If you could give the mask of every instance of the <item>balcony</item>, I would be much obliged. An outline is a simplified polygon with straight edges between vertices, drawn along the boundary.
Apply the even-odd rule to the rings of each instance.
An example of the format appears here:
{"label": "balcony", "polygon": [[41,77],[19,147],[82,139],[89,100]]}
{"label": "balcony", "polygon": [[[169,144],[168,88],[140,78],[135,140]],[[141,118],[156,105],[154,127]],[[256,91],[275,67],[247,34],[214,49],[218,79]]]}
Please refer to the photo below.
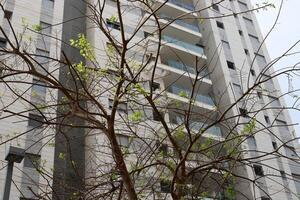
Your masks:
{"label": "balcony", "polygon": [[[163,61],[163,64],[165,64],[169,66],[170,67],[181,70],[185,72],[191,73],[192,74],[196,74],[196,72],[195,68],[184,64],[181,62],[176,61],[174,60],[169,59],[165,61]],[[210,79],[208,70],[207,69],[206,67],[205,69],[201,69],[200,76],[206,77],[206,78]]]}
{"label": "balcony", "polygon": [[187,3],[183,1],[177,0],[169,0],[168,2],[175,5],[186,9],[192,11],[196,10],[195,9],[194,5],[191,3]]}
{"label": "balcony", "polygon": [[[174,14],[176,15],[176,17],[184,14],[187,15],[192,18],[197,17],[197,14],[196,14],[194,5],[193,5],[191,0],[167,0],[169,1],[163,0],[155,0],[154,2],[153,0],[152,9],[155,10],[156,10],[161,13]],[[145,7],[145,9],[149,9],[147,8]]]}
{"label": "balcony", "polygon": [[[174,20],[175,21],[173,23],[177,24],[178,25],[188,29],[194,31],[198,33],[200,32],[200,30],[199,26],[195,23],[189,23],[185,21],[182,19],[178,19],[172,17],[170,17],[164,14],[159,14],[159,16],[160,18],[165,20],[169,22]],[[177,19],[176,20],[175,20],[173,19]]]}
{"label": "balcony", "polygon": [[[173,85],[172,85],[168,87],[167,91],[174,94],[178,95],[182,93],[184,93],[188,98],[190,95],[191,91],[185,88],[179,86]],[[200,94],[194,94],[194,99],[199,102],[202,103],[207,104],[211,106],[215,106],[215,105],[212,98],[208,96]]]}
{"label": "balcony", "polygon": [[204,55],[204,51],[203,47],[192,44],[182,41],[179,40],[170,36],[162,35],[162,40],[167,44],[165,45],[173,46],[178,49],[182,51],[184,51],[195,55],[199,57],[204,57],[206,60],[206,57]]}
{"label": "balcony", "polygon": [[[202,122],[191,119],[189,122],[189,127],[194,130],[199,131],[202,129],[206,128],[209,125]],[[216,126],[211,126],[213,127],[208,128],[206,132],[211,135],[215,136],[216,137],[222,137],[222,133],[220,127]],[[178,125],[185,123],[181,116],[176,115],[178,116],[173,116],[173,118],[172,122]]]}

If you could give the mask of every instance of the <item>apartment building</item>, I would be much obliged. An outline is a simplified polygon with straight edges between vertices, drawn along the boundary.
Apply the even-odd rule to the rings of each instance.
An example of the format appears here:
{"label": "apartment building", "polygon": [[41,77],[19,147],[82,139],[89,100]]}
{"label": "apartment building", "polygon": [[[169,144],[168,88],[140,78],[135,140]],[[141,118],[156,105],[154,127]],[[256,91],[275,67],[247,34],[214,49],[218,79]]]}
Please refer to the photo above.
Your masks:
{"label": "apartment building", "polygon": [[[223,112],[231,105],[255,82],[256,78],[271,60],[264,44],[261,45],[263,38],[253,12],[244,12],[253,8],[248,0],[227,0],[217,4],[209,0],[202,1],[192,0],[158,0],[151,3],[152,8],[157,10],[158,22],[152,16],[135,35],[129,44],[128,60],[140,63],[145,61],[145,57],[152,60],[158,59],[154,85],[144,84],[145,88],[152,88],[156,92],[164,91],[163,101],[169,104],[163,111],[165,120],[173,127],[184,123],[183,114],[170,105],[178,101],[183,108],[187,108],[189,101],[183,97],[191,94],[191,82],[198,77],[202,77],[195,87],[193,112],[208,116],[211,120],[195,115],[190,120],[191,128],[200,130],[219,116],[216,111]],[[27,133],[0,146],[1,167],[5,169],[7,164],[4,159],[11,146],[18,147],[26,150],[24,160],[19,164],[15,164],[10,199],[37,199],[36,194],[51,199],[68,199],[78,191],[82,191],[85,185],[92,185],[101,179],[94,178],[100,174],[112,170],[108,164],[114,162],[103,133],[82,128],[64,128],[60,131],[55,128],[42,129],[40,113],[36,113],[34,109],[26,113],[26,118],[16,115],[4,117],[7,113],[3,112],[0,121],[1,140],[4,141],[26,131]],[[77,0],[54,1],[50,0],[36,0],[30,6],[27,0],[9,0],[4,3],[5,12],[1,12],[0,22],[5,32],[11,38],[15,37],[9,27],[8,18],[20,33],[26,28],[34,29],[28,33],[33,39],[27,41],[28,49],[38,55],[37,60],[43,64],[45,73],[50,70],[66,87],[74,88],[74,85],[69,86],[68,69],[54,62],[48,63],[42,56],[64,59],[62,50],[72,62],[77,63],[83,60],[78,50],[69,46],[70,39],[77,38],[79,33],[84,34],[94,50],[98,66],[106,66],[111,59],[107,57],[111,43],[99,28],[95,26],[94,22],[86,17],[94,14],[90,5],[98,5],[96,0],[84,2]],[[249,165],[238,167],[236,174],[258,182],[259,186],[255,186],[248,180],[237,179],[235,186],[236,194],[235,199],[300,199],[300,168],[297,163],[282,157],[271,156],[267,159],[257,160]],[[273,124],[272,134],[262,131],[244,141],[242,147],[248,151],[242,156],[246,158],[259,157],[261,152],[270,152],[287,142],[279,151],[287,157],[297,156],[295,149],[299,146],[296,141],[288,142],[295,137],[293,127],[287,125],[292,123],[287,111],[278,109],[266,109],[255,116],[256,120],[267,126]],[[227,114],[232,116],[246,114],[239,119],[239,123],[248,123],[250,119],[247,113],[254,109],[263,109],[267,104],[279,108],[285,105],[280,93],[279,84],[275,78],[263,83],[263,88],[246,101],[241,101]],[[27,98],[36,105],[50,103],[55,99],[61,100],[64,94],[44,87],[42,80],[27,76],[22,78],[33,84],[17,85]],[[139,23],[150,15],[146,8],[126,1],[121,1],[125,24],[124,28],[125,36],[130,37]],[[115,41],[122,43],[120,23],[112,17],[117,14],[117,1],[107,0],[102,18],[105,20],[106,28]],[[10,105],[9,109],[15,112],[21,112],[30,109],[30,104],[15,100],[17,95],[1,84],[1,92],[5,94],[2,100],[3,107]],[[218,173],[210,172],[213,174],[202,189],[208,194],[203,199],[221,199],[225,196],[213,182],[223,177]],[[216,125],[208,129],[202,137],[218,142],[224,138],[229,128],[222,125]],[[168,183],[158,181],[153,191],[164,194],[162,198],[171,199]],[[113,106],[112,92],[108,91],[99,97],[99,102],[104,102],[108,110]],[[145,112],[150,127],[157,128],[157,115],[150,109]],[[117,120],[121,120],[123,115],[128,115],[128,104],[119,104]],[[118,134],[118,143],[125,146],[130,143],[130,135]],[[89,84],[98,87],[109,88],[112,84],[109,77],[101,82],[101,86]],[[136,132],[141,133],[141,137],[149,138],[148,130],[138,127]],[[0,170],[0,186],[4,188],[6,171]],[[70,123],[83,125],[83,121],[75,117],[68,119]],[[166,25],[159,39],[157,32],[157,22],[162,26]],[[43,176],[36,170],[37,165],[47,171],[48,177]],[[5,48],[9,45],[4,37],[0,37],[0,45]],[[264,73],[263,77],[268,79],[273,72],[272,67]],[[151,74],[143,72],[142,79],[149,82]],[[157,58],[156,53],[160,39],[162,46]],[[121,121],[117,126],[127,130],[126,124]],[[41,34],[34,34],[35,24],[39,27]],[[171,149],[167,143],[162,146],[165,152]],[[50,115],[55,119],[56,112],[52,111]],[[238,126],[237,132],[244,127]],[[138,156],[144,156],[142,150]],[[141,199],[150,199],[150,197],[141,197]],[[92,64],[88,60],[83,63]],[[103,192],[101,188],[95,192]],[[91,109],[93,105],[86,105]],[[195,177],[195,182],[200,181]]]}

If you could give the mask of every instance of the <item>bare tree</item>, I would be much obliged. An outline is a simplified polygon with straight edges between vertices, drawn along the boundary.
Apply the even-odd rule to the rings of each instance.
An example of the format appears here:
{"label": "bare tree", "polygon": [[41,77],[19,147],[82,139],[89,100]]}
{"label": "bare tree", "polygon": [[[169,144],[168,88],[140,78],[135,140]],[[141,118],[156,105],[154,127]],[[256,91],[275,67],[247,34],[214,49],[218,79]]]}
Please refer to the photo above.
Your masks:
{"label": "bare tree", "polygon": [[[255,199],[264,196],[270,198],[281,190],[286,190],[292,199],[297,197],[286,183],[299,180],[292,173],[284,172],[271,163],[281,166],[285,163],[298,167],[297,137],[291,134],[293,124],[284,120],[288,115],[288,110],[298,110],[296,96],[294,105],[285,105],[283,99],[287,95],[294,94],[299,90],[295,88],[282,95],[277,88],[276,76],[298,77],[298,64],[274,72],[273,66],[284,57],[292,55],[297,42],[280,57],[262,64],[261,49],[264,45],[264,40],[259,44],[253,57],[245,57],[243,66],[234,66],[233,62],[226,63],[233,69],[220,69],[226,44],[212,38],[212,30],[201,28],[202,40],[199,27],[209,27],[212,22],[230,19],[272,7],[269,3],[237,12],[230,7],[231,3],[223,0],[206,3],[202,1],[194,2],[193,6],[178,1],[137,1],[81,0],[78,7],[69,8],[72,18],[50,26],[43,24],[30,24],[23,18],[22,29],[18,28],[6,17],[6,25],[0,27],[6,45],[1,47],[1,120],[9,120],[13,123],[28,123],[28,129],[1,138],[0,145],[12,144],[24,147],[28,155],[23,171],[23,188],[16,185],[25,199],[27,194],[39,199],[195,199]],[[165,8],[173,3],[186,11],[165,14]],[[176,26],[193,31],[194,37],[175,32]],[[46,46],[50,43],[53,47],[50,54],[41,50],[39,45]],[[265,137],[271,142],[262,150],[255,142],[264,142]],[[269,192],[263,182],[271,182],[277,190]],[[77,32],[69,28],[81,22],[86,24]],[[32,165],[40,178],[36,178],[25,166]],[[50,28],[63,29],[62,38]],[[226,75],[231,70],[232,81],[228,81]],[[47,158],[46,152],[52,153],[55,159]],[[6,13],[5,3],[1,3],[2,12]],[[257,61],[259,65],[259,71],[254,71]],[[215,48],[210,47],[214,40]],[[275,28],[276,20],[270,32]]]}

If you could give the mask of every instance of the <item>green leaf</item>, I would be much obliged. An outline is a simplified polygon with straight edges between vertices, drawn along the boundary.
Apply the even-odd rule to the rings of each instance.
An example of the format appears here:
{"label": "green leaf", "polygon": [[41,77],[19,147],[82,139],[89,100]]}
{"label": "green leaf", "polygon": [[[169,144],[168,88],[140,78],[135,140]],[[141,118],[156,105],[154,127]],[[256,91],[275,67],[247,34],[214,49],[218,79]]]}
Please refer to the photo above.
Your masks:
{"label": "green leaf", "polygon": [[107,20],[112,23],[117,22],[117,18],[118,20],[117,16],[113,15]]}
{"label": "green leaf", "polygon": [[256,119],[254,118],[250,120],[244,127],[242,131],[242,134],[247,134],[252,133],[256,126]]}
{"label": "green leaf", "polygon": [[37,24],[33,24],[35,25],[32,25],[32,29],[36,31],[36,32],[40,32],[42,29],[41,25]]}
{"label": "green leaf", "polygon": [[78,36],[78,38],[76,40],[72,39],[70,39],[70,45],[74,47],[79,49],[80,51],[80,55],[87,59],[88,60],[93,61],[95,57],[94,55],[94,51],[90,44],[86,38],[84,34],[79,33]]}
{"label": "green leaf", "polygon": [[129,117],[130,120],[136,122],[141,121],[143,115],[142,112],[138,111],[136,111],[132,113]]}
{"label": "green leaf", "polygon": [[181,97],[187,98],[187,95],[185,91],[181,91],[177,94]]}
{"label": "green leaf", "polygon": [[65,154],[61,152],[60,151],[58,158],[62,160],[65,160]]}

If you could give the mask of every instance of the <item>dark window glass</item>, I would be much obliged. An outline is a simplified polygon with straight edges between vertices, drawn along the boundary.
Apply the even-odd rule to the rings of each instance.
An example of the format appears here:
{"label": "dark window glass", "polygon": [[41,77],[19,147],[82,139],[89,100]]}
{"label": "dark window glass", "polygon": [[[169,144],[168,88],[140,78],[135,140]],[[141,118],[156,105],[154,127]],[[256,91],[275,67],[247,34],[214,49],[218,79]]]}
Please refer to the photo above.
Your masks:
{"label": "dark window glass", "polygon": [[0,47],[6,47],[7,40],[5,38],[1,38],[0,36]]}
{"label": "dark window glass", "polygon": [[40,160],[41,156],[36,154],[26,153],[24,159],[24,167],[33,168],[38,168],[40,164]]}
{"label": "dark window glass", "polygon": [[250,72],[252,76],[256,76],[255,70],[254,69],[250,69]]}
{"label": "dark window glass", "polygon": [[240,108],[239,109],[240,113],[242,117],[248,117],[248,111],[246,109]]}
{"label": "dark window glass", "polygon": [[286,173],[284,171],[280,171],[281,177],[284,179],[288,178],[286,177]]}
{"label": "dark window glass", "polygon": [[258,165],[253,165],[255,174],[259,176],[263,176],[264,174],[262,166]]}
{"label": "dark window glass", "polygon": [[243,33],[242,30],[239,30],[239,33],[242,37]]}
{"label": "dark window glass", "polygon": [[272,142],[273,149],[276,150],[278,147],[276,142]]}
{"label": "dark window glass", "polygon": [[171,193],[171,181],[161,180],[160,184],[161,188],[161,192],[166,193]]}
{"label": "dark window glass", "polygon": [[160,145],[159,150],[160,154],[162,152],[163,157],[167,157],[168,155],[168,145],[166,144],[161,144],[161,147]]}
{"label": "dark window glass", "polygon": [[257,92],[257,95],[259,99],[262,99],[262,92]]}
{"label": "dark window glass", "polygon": [[229,69],[231,69],[235,70],[235,64],[233,62],[227,61],[227,65]]}
{"label": "dark window glass", "polygon": [[40,127],[44,124],[43,123],[44,120],[42,116],[34,114],[29,114],[29,117],[28,126],[35,127]]}
{"label": "dark window glass", "polygon": [[269,125],[270,121],[269,117],[265,115],[264,117],[267,124],[268,123]]}
{"label": "dark window glass", "polygon": [[144,38],[150,37],[151,36],[155,36],[153,35],[155,34],[144,31]]}
{"label": "dark window glass", "polygon": [[[159,115],[155,112],[153,110],[153,120],[156,121],[161,121],[159,119]],[[159,114],[164,118],[164,114],[160,112]]]}
{"label": "dark window glass", "polygon": [[219,11],[219,6],[217,4],[213,4],[212,7],[213,9]]}
{"label": "dark window glass", "polygon": [[12,12],[7,10],[5,10],[4,13],[4,18],[8,19],[9,20],[10,20],[12,16]]}
{"label": "dark window glass", "polygon": [[245,54],[248,55],[249,55],[249,53],[248,49],[244,49]]}
{"label": "dark window glass", "polygon": [[115,29],[120,30],[120,23],[116,21],[113,21],[109,19],[106,19],[106,23],[108,27]]}
{"label": "dark window glass", "polygon": [[154,91],[160,89],[160,84],[156,82],[153,82],[151,87],[152,87],[153,92]]}
{"label": "dark window glass", "polygon": [[224,24],[222,22],[216,21],[217,25],[217,27],[220,27],[218,28],[224,29]]}

